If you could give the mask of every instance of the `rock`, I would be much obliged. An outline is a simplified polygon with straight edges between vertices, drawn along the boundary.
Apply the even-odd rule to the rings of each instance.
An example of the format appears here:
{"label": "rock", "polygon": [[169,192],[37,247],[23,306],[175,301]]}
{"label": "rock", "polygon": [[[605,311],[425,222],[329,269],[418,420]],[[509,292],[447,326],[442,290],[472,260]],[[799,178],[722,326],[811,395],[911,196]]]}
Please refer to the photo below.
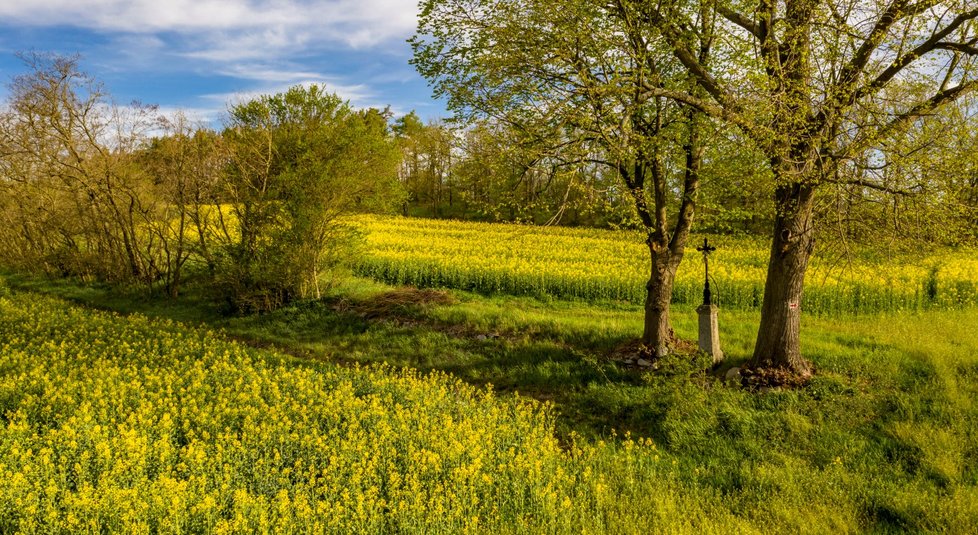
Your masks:
{"label": "rock", "polygon": [[645,359],[638,359],[637,363],[639,366],[648,367],[652,366],[652,362],[649,361]]}
{"label": "rock", "polygon": [[482,334],[480,334],[476,336],[476,340],[482,341],[487,340],[487,336]]}
{"label": "rock", "polygon": [[740,371],[740,367],[733,367],[727,371],[724,378],[725,382],[730,383],[739,384],[741,379]]}

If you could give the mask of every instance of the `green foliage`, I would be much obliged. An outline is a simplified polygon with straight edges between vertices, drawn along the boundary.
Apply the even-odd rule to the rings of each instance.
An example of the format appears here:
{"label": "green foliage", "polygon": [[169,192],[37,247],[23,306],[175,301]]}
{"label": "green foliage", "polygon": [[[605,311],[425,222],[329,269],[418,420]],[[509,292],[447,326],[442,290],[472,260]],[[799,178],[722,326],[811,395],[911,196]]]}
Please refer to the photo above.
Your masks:
{"label": "green foliage", "polygon": [[234,309],[245,311],[268,311],[297,297],[319,296],[321,281],[348,255],[356,232],[336,220],[338,216],[352,212],[384,211],[400,201],[395,172],[397,152],[387,126],[387,116],[376,110],[355,111],[339,98],[314,85],[307,88],[297,86],[281,94],[262,97],[234,106],[224,136],[231,155],[229,172],[230,205],[237,227],[217,259],[219,289]]}
{"label": "green foliage", "polygon": [[[911,247],[935,243],[956,245],[976,242],[978,231],[978,116],[974,112],[978,99],[975,95],[967,95],[930,114],[926,121],[916,121],[881,142],[884,152],[877,147],[867,150],[842,168],[840,175],[854,184],[831,184],[829,195],[833,200],[823,207],[822,219],[827,223],[830,238],[834,235],[864,243],[884,244],[888,247]],[[912,88],[902,86],[893,90],[892,103],[901,102]],[[882,188],[867,188],[860,184],[882,184]]]}

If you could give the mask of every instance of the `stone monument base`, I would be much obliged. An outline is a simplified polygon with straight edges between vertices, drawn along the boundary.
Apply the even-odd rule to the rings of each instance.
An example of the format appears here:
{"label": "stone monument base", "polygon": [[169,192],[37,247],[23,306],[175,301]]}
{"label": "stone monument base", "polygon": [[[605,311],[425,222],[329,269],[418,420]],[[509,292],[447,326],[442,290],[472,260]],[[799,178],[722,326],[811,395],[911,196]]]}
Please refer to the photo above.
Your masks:
{"label": "stone monument base", "polygon": [[700,349],[713,357],[713,363],[716,364],[722,361],[724,357],[720,347],[717,315],[719,309],[714,305],[701,305],[697,310],[699,317],[698,344]]}

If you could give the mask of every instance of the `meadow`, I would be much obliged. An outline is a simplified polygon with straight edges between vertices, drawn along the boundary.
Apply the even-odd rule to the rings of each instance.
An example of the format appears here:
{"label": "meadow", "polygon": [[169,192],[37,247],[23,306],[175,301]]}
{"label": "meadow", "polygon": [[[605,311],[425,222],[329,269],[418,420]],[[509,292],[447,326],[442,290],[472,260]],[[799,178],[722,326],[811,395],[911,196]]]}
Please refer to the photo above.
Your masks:
{"label": "meadow", "polygon": [[[642,233],[636,232],[421,219],[361,216],[355,219],[365,233],[364,256],[356,265],[356,273],[392,284],[468,290],[485,293],[580,299],[590,301],[611,300],[642,304],[650,257]],[[855,314],[888,311],[963,308],[978,305],[978,251],[967,249],[882,254],[863,246],[844,253],[841,246],[817,251],[807,276],[803,308],[813,314]],[[710,259],[714,295],[721,308],[759,309],[767,265],[769,242],[754,236],[708,236],[718,249]],[[676,280],[673,299],[676,304],[697,304],[702,299],[703,263],[695,249],[703,236],[693,236]]]}
{"label": "meadow", "polygon": [[[328,296],[257,316],[225,317],[202,288],[191,287],[182,300],[168,301],[111,287],[10,275],[15,291],[0,287],[0,533],[572,533],[973,532],[978,526],[978,345],[971,335],[978,327],[968,251],[933,252],[914,264],[883,264],[860,251],[845,270],[818,257],[807,290],[803,347],[819,373],[803,390],[749,392],[722,382],[723,370],[747,360],[753,340],[766,250],[752,238],[710,237],[720,247],[711,265],[721,308],[721,336],[728,362],[716,372],[705,358],[672,357],[653,373],[620,363],[615,352],[640,332],[645,247],[636,233],[358,216],[365,238],[358,276],[335,284]],[[673,317],[679,336],[695,337],[695,306],[702,285],[699,256],[691,253],[679,275]],[[81,304],[129,313],[126,317],[74,306],[41,293],[61,295]],[[402,283],[453,290],[405,290]]]}
{"label": "meadow", "polygon": [[[655,373],[628,368],[609,357],[609,351],[641,330],[640,306],[447,292],[409,291],[363,280],[349,281],[322,301],[299,303],[267,315],[225,318],[191,299],[168,302],[65,281],[10,277],[14,290],[0,300],[0,531],[30,533],[366,533],[743,533],[974,532],[978,527],[978,369],[978,316],[972,310],[884,313],[855,322],[826,316],[806,319],[802,345],[819,373],[806,389],[758,393],[726,385],[703,362],[676,357]],[[722,340],[731,366],[746,358],[755,333],[756,311],[732,310],[722,312]],[[693,337],[695,313],[681,304],[674,314],[679,335]],[[126,312],[127,316],[81,308],[37,291]]]}
{"label": "meadow", "polygon": [[[253,351],[210,332],[137,316],[128,318],[67,306],[63,301],[27,294],[0,297],[0,409],[5,416],[0,441],[0,532],[11,533],[428,533],[649,532],[660,520],[672,526],[749,526],[731,514],[708,508],[711,496],[686,492],[676,483],[677,461],[661,454],[650,440],[561,447],[553,435],[553,414],[547,407],[514,396],[502,399],[443,374],[426,375],[384,367],[290,366],[285,355]],[[682,510],[684,518],[668,518]],[[631,504],[643,497],[643,507]]]}

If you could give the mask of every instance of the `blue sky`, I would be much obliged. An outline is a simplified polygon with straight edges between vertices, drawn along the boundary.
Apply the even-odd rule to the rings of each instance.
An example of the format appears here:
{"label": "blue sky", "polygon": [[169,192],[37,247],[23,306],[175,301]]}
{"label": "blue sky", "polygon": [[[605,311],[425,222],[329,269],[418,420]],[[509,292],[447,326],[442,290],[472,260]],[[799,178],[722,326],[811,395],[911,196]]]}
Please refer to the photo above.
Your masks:
{"label": "blue sky", "polygon": [[115,101],[121,105],[137,100],[145,104],[156,104],[165,112],[180,109],[217,127],[228,104],[259,94],[279,92],[295,84],[319,83],[360,107],[390,107],[399,115],[415,109],[421,117],[433,119],[445,115],[443,105],[433,100],[425,82],[408,63],[412,52],[406,42],[416,27],[417,0],[0,0],[0,77],[4,83],[25,68],[14,52],[31,51],[82,55],[81,68],[102,82]]}

